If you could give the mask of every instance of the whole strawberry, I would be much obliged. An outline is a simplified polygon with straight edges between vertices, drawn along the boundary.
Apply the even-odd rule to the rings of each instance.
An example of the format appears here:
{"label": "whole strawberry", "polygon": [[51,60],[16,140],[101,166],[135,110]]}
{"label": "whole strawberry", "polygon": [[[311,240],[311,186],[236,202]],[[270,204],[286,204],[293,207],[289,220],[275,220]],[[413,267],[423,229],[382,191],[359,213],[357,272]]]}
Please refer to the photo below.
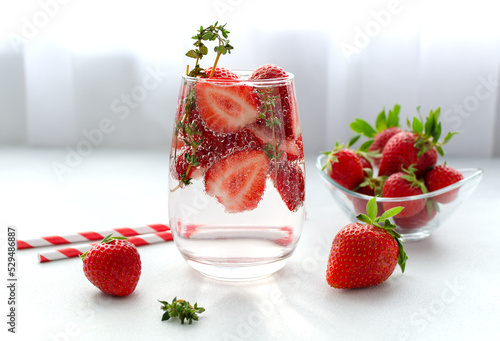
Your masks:
{"label": "whole strawberry", "polygon": [[[404,172],[398,172],[391,175],[385,181],[382,192],[382,196],[390,198],[391,197],[397,198],[425,194],[427,190],[424,183],[416,177],[415,169],[412,164],[409,170],[404,170]],[[385,210],[401,205],[405,208],[398,216],[399,218],[412,216],[418,213],[424,208],[426,203],[425,199],[416,199],[400,202],[383,202],[383,206]]]}
{"label": "whole strawberry", "polygon": [[356,187],[363,181],[365,173],[364,173],[362,164],[357,154],[353,151],[349,149],[344,149],[342,145],[338,145],[330,152],[323,153],[328,156],[325,166],[328,175],[335,181],[342,186],[352,191]]}
{"label": "whole strawberry", "polygon": [[[373,197],[376,196],[382,196],[382,192],[383,186],[387,177],[383,176],[377,177],[373,177],[373,173],[369,170],[365,170],[366,175],[364,179],[354,190],[355,192],[369,196]],[[352,200],[354,211],[357,215],[361,213],[366,214],[366,206],[369,199],[352,196]],[[378,211],[382,212],[384,211],[382,202],[377,202]]]}
{"label": "whole strawberry", "polygon": [[351,223],[344,227],[335,237],[333,241],[327,266],[326,279],[329,285],[335,288],[362,288],[377,285],[385,281],[393,272],[398,263],[404,273],[407,257],[400,240],[400,236],[395,230],[395,225],[391,224],[388,218],[398,214],[403,208],[394,208],[377,217],[377,207],[376,198],[372,198],[367,205],[367,215],[361,214],[357,216],[361,223]]}
{"label": "whole strawberry", "polygon": [[[427,172],[424,178],[426,186],[429,191],[435,191],[444,188],[461,180],[465,177],[457,170],[445,164],[434,167],[432,170]],[[438,195],[432,199],[440,203],[449,203],[456,199],[458,194],[458,190],[452,190],[452,191]]]}
{"label": "whole strawberry", "polygon": [[379,113],[376,120],[375,127],[373,127],[368,123],[361,119],[357,119],[349,125],[352,130],[363,135],[369,139],[370,145],[368,149],[369,152],[380,154],[378,157],[372,157],[373,161],[376,166],[379,166],[380,162],[380,156],[385,146],[389,139],[396,134],[402,131],[400,127],[399,120],[400,105],[396,104],[392,110],[386,115],[385,108]]}
{"label": "whole strawberry", "polygon": [[[295,92],[292,82],[288,84],[273,86],[273,91],[269,95],[275,98],[277,104],[273,107],[274,115],[282,120],[281,124],[283,125],[285,134],[287,138],[295,140],[299,139],[301,136],[300,123],[297,102],[293,99],[296,97],[292,94]],[[248,79],[255,81],[261,81],[263,80],[289,78],[289,74],[282,68],[274,64],[265,64],[254,70]],[[265,124],[265,120],[261,120],[260,122]],[[267,88],[264,88],[259,90],[261,91]]]}
{"label": "whole strawberry", "polygon": [[213,67],[209,67],[204,69],[207,78],[214,78],[235,79],[239,79],[240,77],[229,69],[223,67],[217,66],[216,67],[212,75],[212,71]]}
{"label": "whole strawberry", "polygon": [[130,294],[135,290],[141,274],[141,261],[137,248],[123,237],[112,237],[108,234],[100,243],[95,245],[88,251],[81,256],[83,263],[83,270],[85,275],[90,282],[105,293],[116,296],[126,296]]}
{"label": "whole strawberry", "polygon": [[439,209],[437,203],[431,199],[428,199],[423,209],[419,212],[414,215],[407,217],[395,217],[393,218],[396,225],[401,228],[412,229],[420,228],[430,222],[436,215]]}
{"label": "whole strawberry", "polygon": [[437,153],[435,149],[429,149],[422,153],[420,151],[415,145],[418,138],[418,134],[410,132],[401,132],[391,137],[385,146],[380,164],[379,173],[381,175],[390,175],[399,172],[404,168],[408,168],[412,164],[416,166],[417,174],[421,175],[428,169],[434,166],[437,160]]}
{"label": "whole strawberry", "polygon": [[400,171],[404,168],[408,168],[413,164],[416,168],[415,172],[417,176],[421,176],[430,168],[436,164],[438,153],[443,156],[444,152],[441,146],[449,141],[455,133],[448,133],[443,142],[439,141],[441,133],[441,123],[439,122],[440,108],[435,111],[431,111],[424,124],[421,119],[414,117],[413,122],[408,121],[408,125],[413,131],[404,131],[396,134],[389,139],[384,147],[382,157],[380,162],[379,175],[389,175]]}
{"label": "whole strawberry", "polygon": [[284,69],[274,64],[266,64],[261,66],[254,70],[250,77],[251,80],[274,79],[277,78],[283,78],[288,77],[288,75]]}

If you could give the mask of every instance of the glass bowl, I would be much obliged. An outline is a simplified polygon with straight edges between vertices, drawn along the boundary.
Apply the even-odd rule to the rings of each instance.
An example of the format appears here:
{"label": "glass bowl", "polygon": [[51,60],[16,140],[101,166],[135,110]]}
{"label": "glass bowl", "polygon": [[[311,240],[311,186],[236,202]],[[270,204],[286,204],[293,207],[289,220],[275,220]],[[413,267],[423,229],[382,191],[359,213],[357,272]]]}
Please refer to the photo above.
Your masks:
{"label": "glass bowl", "polygon": [[[396,230],[401,234],[403,242],[412,241],[416,241],[427,237],[443,223],[472,193],[480,182],[483,174],[483,170],[478,168],[468,168],[464,169],[457,169],[463,174],[464,179],[445,188],[435,191],[420,195],[396,198],[377,198],[378,206],[378,216],[384,211],[384,205],[387,210],[391,206],[402,206],[409,205],[413,202],[421,200],[425,200],[427,205],[425,209],[420,213],[410,217],[401,218],[395,217],[390,219],[397,225]],[[323,170],[327,157],[326,155],[318,155],[316,163],[316,167],[322,179],[326,182],[330,189],[333,196],[339,205],[352,221],[357,221],[356,216],[360,213],[365,213],[366,203],[373,197],[368,195],[361,194],[347,189],[336,182]]]}

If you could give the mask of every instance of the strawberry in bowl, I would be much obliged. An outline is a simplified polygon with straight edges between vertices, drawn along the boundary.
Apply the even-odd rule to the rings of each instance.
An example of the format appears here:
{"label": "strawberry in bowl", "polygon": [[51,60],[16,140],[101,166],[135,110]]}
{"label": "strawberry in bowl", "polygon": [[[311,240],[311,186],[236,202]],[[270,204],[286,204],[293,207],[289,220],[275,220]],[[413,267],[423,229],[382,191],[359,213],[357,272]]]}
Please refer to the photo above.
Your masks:
{"label": "strawberry in bowl", "polygon": [[[423,120],[420,115],[407,120],[408,128],[404,129],[397,124],[400,107],[396,106],[386,117],[384,111],[378,115],[376,128],[357,118],[350,127],[359,134],[352,141],[364,135],[367,139],[359,149],[363,150],[381,152],[377,157],[368,158],[371,168],[363,165],[364,174],[361,180],[352,166],[346,162],[340,172],[334,170],[332,161],[343,160],[334,156],[338,151],[338,145],[331,151],[318,156],[316,167],[322,179],[326,182],[338,204],[353,221],[358,214],[365,214],[365,204],[376,195],[379,211],[383,212],[400,205],[404,209],[390,220],[397,226],[396,230],[401,234],[403,241],[419,240],[428,236],[453,214],[458,207],[470,196],[481,180],[484,171],[478,168],[456,169],[445,163],[441,163],[439,159],[444,153],[443,146],[457,133],[449,133],[441,140],[441,124],[439,120],[439,109],[433,111]],[[343,178],[353,179],[350,185]],[[379,141],[387,136],[391,136],[385,141]],[[376,149],[370,147],[377,143]],[[334,166],[339,168],[341,164]]]}

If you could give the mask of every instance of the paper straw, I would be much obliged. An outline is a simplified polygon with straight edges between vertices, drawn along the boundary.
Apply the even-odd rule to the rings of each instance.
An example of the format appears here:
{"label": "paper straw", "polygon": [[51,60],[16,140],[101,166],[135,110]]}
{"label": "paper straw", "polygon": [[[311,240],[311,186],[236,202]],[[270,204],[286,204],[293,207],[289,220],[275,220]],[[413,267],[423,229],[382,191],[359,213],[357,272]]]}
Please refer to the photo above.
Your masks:
{"label": "paper straw", "polygon": [[56,245],[78,243],[91,241],[102,240],[106,236],[110,234],[114,236],[129,237],[151,233],[162,232],[170,230],[168,226],[161,224],[152,224],[139,227],[131,228],[123,227],[125,228],[116,228],[111,230],[96,232],[91,231],[87,232],[81,232],[73,235],[57,236],[50,236],[34,239],[24,240],[18,240],[17,245],[18,250],[23,249]]}
{"label": "paper straw", "polygon": [[[77,246],[42,252],[38,254],[38,259],[40,263],[76,257],[84,253],[89,250],[92,246],[98,243],[94,243],[92,244],[88,244]],[[137,246],[148,245],[156,243],[169,241],[173,240],[171,231],[166,231],[162,232],[154,233],[150,234],[146,234],[129,238],[126,240]]]}

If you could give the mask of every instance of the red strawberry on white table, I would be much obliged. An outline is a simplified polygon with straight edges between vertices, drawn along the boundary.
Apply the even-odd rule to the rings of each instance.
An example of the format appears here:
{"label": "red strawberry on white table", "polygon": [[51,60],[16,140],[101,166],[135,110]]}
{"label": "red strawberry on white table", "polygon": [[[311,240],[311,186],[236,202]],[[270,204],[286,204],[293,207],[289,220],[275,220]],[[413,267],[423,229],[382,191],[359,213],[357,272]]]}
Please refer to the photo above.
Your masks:
{"label": "red strawberry on white table", "polygon": [[83,262],[83,270],[86,277],[90,282],[106,294],[117,296],[126,296],[132,293],[135,289],[140,278],[142,266],[140,256],[136,247],[123,237],[112,237],[108,235],[99,243],[91,247],[89,251],[81,255]]}
{"label": "red strawberry on white table", "polygon": [[266,184],[266,179],[269,169],[269,160],[267,156],[264,152],[256,150],[244,150],[230,155],[214,163],[205,173],[205,189],[208,194],[216,198],[218,202],[223,205],[226,213],[236,213],[255,209],[261,200],[265,190]]}
{"label": "red strawberry on white table", "polygon": [[335,288],[344,289],[362,288],[377,285],[388,279],[392,274],[398,263],[404,273],[407,257],[403,249],[403,245],[400,239],[400,235],[395,231],[396,226],[390,223],[389,218],[400,212],[401,207],[395,207],[390,211],[385,212],[377,218],[377,209],[376,198],[372,198],[367,204],[366,214],[360,214],[356,217],[360,222],[349,224],[339,231],[333,240],[327,265],[326,278],[329,285]]}

